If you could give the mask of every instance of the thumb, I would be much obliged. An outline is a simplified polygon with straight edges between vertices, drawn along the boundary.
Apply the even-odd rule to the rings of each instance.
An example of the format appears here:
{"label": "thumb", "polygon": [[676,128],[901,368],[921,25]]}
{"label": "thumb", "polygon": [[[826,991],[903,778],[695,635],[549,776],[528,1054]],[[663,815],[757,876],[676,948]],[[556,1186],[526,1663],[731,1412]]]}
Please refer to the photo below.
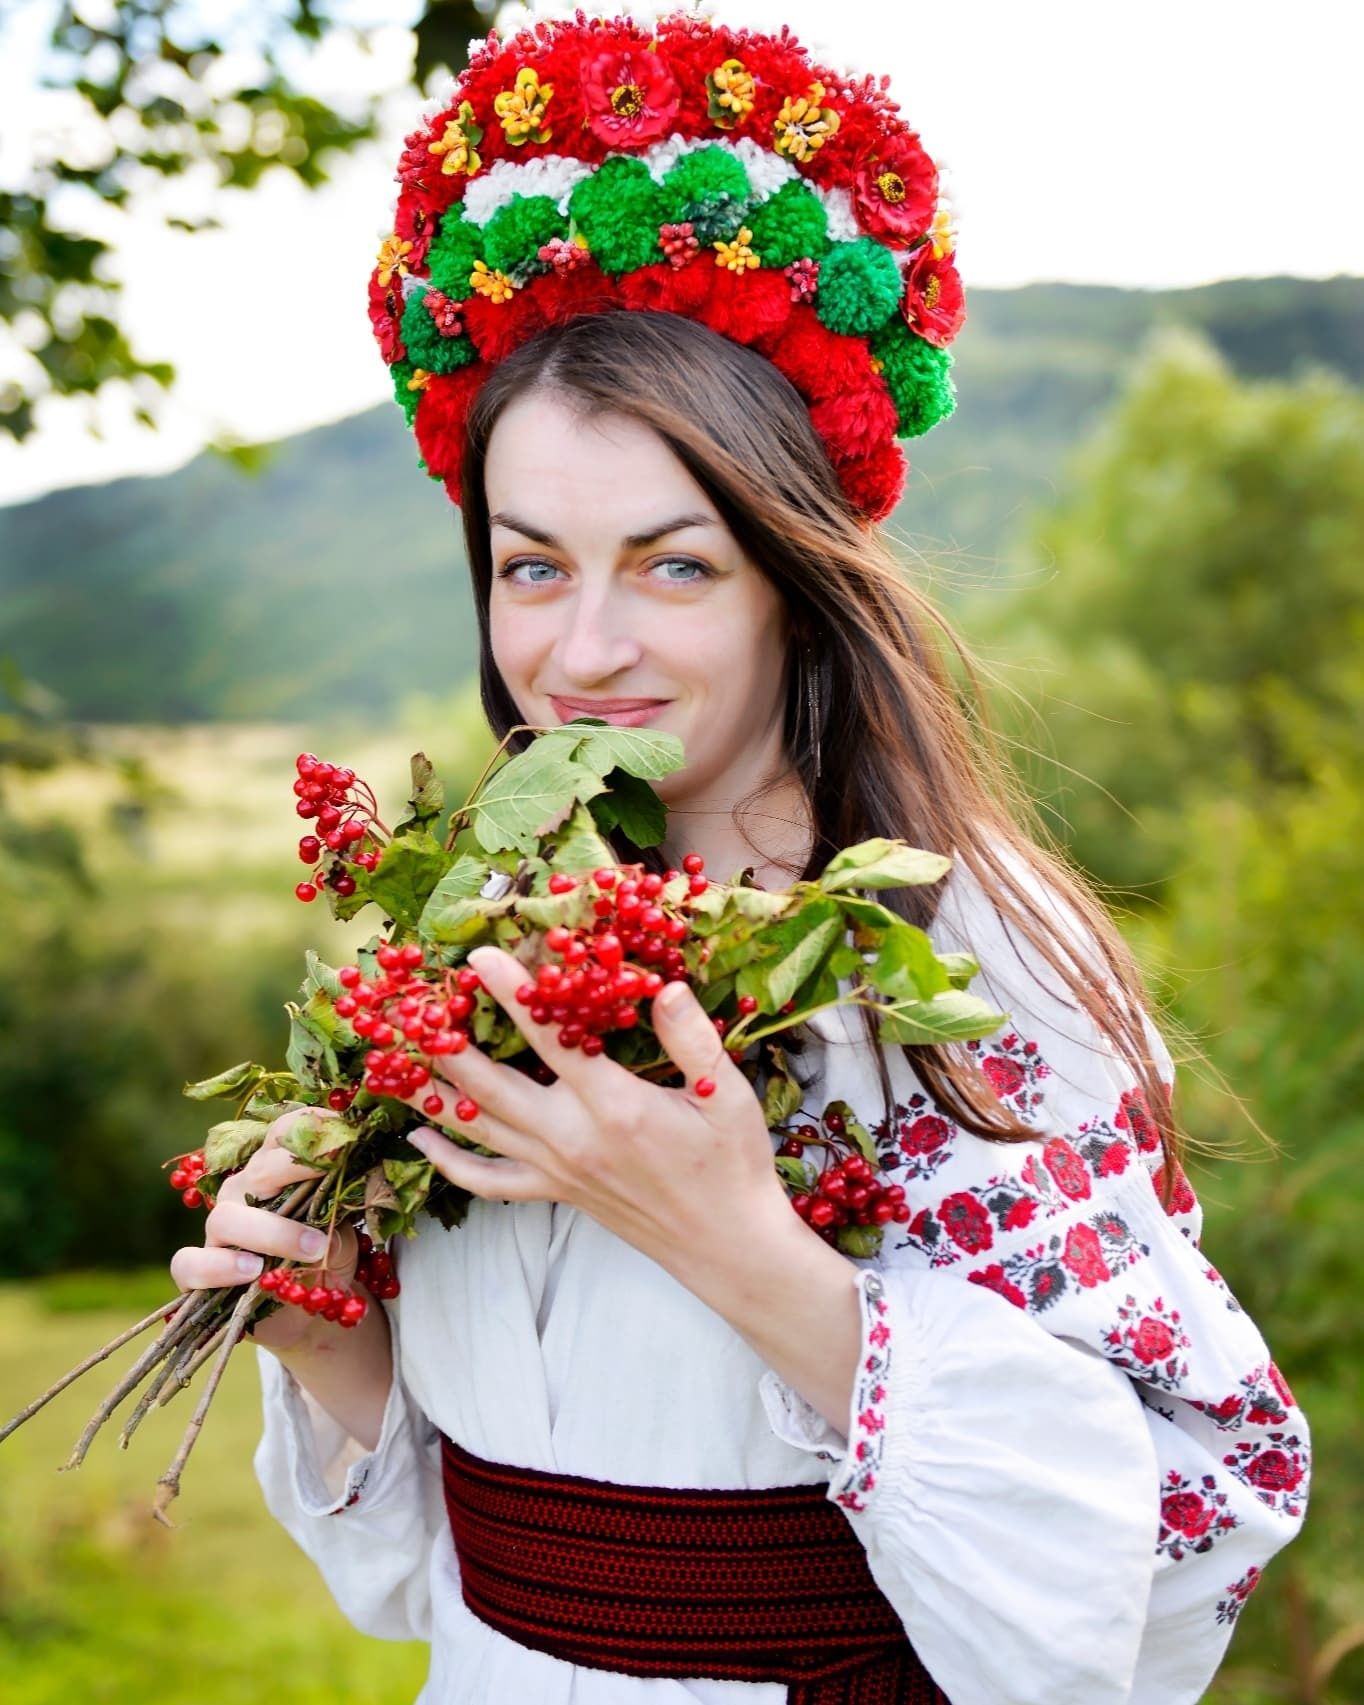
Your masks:
{"label": "thumb", "polygon": [[666,984],[652,1000],[651,1014],[655,1030],[668,1056],[685,1076],[688,1088],[694,1091],[697,1083],[706,1079],[719,1088],[735,1069],[709,1016],[690,987],[681,981]]}

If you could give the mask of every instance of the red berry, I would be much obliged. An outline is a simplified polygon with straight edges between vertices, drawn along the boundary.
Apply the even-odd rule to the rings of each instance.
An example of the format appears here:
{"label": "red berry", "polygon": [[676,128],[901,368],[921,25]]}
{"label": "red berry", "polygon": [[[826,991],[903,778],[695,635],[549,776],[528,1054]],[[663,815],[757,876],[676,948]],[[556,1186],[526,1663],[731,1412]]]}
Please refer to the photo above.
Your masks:
{"label": "red berry", "polygon": [[311,882],[300,882],[295,889],[296,898],[304,902],[310,902],[316,899],[318,890]]}
{"label": "red berry", "polygon": [[171,1172],[169,1179],[170,1186],[177,1191],[181,1191],[188,1187],[191,1182],[191,1177],[188,1171],[182,1167],[178,1167]]}
{"label": "red berry", "polygon": [[593,872],[593,881],[598,888],[604,891],[611,889],[617,881],[617,871],[611,867],[600,867]]}
{"label": "red berry", "polygon": [[704,868],[704,860],[701,854],[691,853],[683,857],[682,868],[690,877],[700,874]]}
{"label": "red berry", "polygon": [[550,874],[547,885],[550,893],[555,894],[562,894],[574,890],[577,886],[577,880],[568,873],[555,871]]}
{"label": "red berry", "polygon": [[753,995],[743,995],[738,998],[737,1006],[740,1014],[746,1016],[756,1011],[759,1003]]}
{"label": "red berry", "polygon": [[433,1117],[442,1112],[443,1102],[439,1094],[433,1094],[423,1100],[422,1107],[424,1112]]}
{"label": "red berry", "polygon": [[467,1096],[462,1098],[456,1103],[455,1116],[460,1123],[468,1123],[477,1118],[480,1110],[477,1101]]}
{"label": "red berry", "polygon": [[192,1187],[182,1191],[182,1200],[185,1206],[192,1209],[200,1207],[204,1200],[202,1193],[196,1188]]}
{"label": "red berry", "polygon": [[706,1098],[713,1094],[716,1088],[716,1084],[714,1080],[707,1077],[702,1077],[697,1079],[693,1087],[694,1093],[699,1097]]}

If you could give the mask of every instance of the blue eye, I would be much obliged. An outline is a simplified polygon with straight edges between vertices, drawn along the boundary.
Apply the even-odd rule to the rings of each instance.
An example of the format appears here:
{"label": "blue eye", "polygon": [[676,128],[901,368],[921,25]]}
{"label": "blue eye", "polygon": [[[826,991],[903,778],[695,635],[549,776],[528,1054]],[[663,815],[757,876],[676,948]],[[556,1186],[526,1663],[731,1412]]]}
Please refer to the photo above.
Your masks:
{"label": "blue eye", "polygon": [[[510,579],[519,568],[546,568],[557,574],[556,566],[542,559],[519,559],[502,566],[497,572],[497,579]],[[546,577],[533,577],[518,584],[547,584]]]}
{"label": "blue eye", "polygon": [[693,559],[679,558],[675,559],[666,559],[656,567],[680,567],[697,571],[694,575],[686,579],[678,579],[669,575],[664,578],[675,584],[691,584],[710,577],[711,571],[703,564]]}

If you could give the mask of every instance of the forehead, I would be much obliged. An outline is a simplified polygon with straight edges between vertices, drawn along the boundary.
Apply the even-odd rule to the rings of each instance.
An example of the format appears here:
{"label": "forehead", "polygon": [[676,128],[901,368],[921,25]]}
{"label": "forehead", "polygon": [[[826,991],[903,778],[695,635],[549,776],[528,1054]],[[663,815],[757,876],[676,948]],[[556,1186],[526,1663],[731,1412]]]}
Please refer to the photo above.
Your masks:
{"label": "forehead", "polygon": [[509,404],[490,435],[485,465],[486,496],[490,514],[505,508],[559,536],[610,531],[618,537],[643,529],[666,513],[701,512],[719,521],[719,511],[664,440],[650,427],[628,415],[600,415],[589,421],[558,397],[532,393]]}

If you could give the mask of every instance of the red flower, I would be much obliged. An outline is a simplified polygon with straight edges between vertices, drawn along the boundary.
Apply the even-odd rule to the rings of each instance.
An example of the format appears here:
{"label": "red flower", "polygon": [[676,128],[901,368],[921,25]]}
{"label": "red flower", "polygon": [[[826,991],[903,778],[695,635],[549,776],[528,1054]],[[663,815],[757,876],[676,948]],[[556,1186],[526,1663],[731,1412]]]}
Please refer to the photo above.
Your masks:
{"label": "red flower", "polygon": [[1023,1069],[1017,1062],[1003,1056],[991,1055],[982,1062],[982,1070],[991,1083],[996,1093],[1001,1099],[1017,1092],[1025,1080]]}
{"label": "red flower", "polygon": [[863,162],[852,181],[852,198],[862,228],[892,247],[907,247],[926,234],[933,220],[938,192],[938,171],[915,135],[911,133],[892,136],[879,143],[876,153]]}
{"label": "red flower", "polygon": [[1291,1491],[1297,1488],[1303,1477],[1302,1470],[1297,1461],[1282,1450],[1270,1449],[1259,1454],[1246,1470],[1246,1477],[1255,1487],[1269,1491]]}
{"label": "red flower", "polygon": [[1007,1231],[1024,1229],[1031,1223],[1037,1208],[1036,1202],[1029,1196],[1019,1195],[1009,1205],[1000,1222],[1001,1229]]}
{"label": "red flower", "polygon": [[991,1247],[993,1239],[988,1212],[976,1199],[967,1193],[959,1192],[946,1198],[940,1206],[939,1215],[945,1229],[954,1242],[971,1253],[979,1253]]}
{"label": "red flower", "polygon": [[378,278],[380,269],[376,266],[369,279],[369,315],[373,331],[384,361],[390,365],[406,356],[406,351],[401,336],[400,324],[404,306],[404,299],[400,280],[395,274],[387,286],[379,285]]}
{"label": "red flower", "polygon": [[1130,1152],[1127,1144],[1121,1141],[1117,1141],[1105,1146],[1097,1167],[1098,1176],[1107,1176],[1120,1174],[1126,1169]]}
{"label": "red flower", "polygon": [[1043,1162],[1064,1194],[1076,1200],[1088,1198],[1091,1193],[1087,1169],[1081,1156],[1064,1138],[1056,1137],[1045,1143],[1042,1155]]}
{"label": "red flower", "polygon": [[461,500],[459,477],[464,444],[464,428],[470,406],[490,369],[487,364],[477,362],[465,366],[450,374],[432,376],[420,394],[414,419],[414,430],[422,458],[431,474],[442,479],[447,493],[457,505]]}
{"label": "red flower", "polygon": [[581,72],[581,89],[591,132],[614,149],[646,145],[668,134],[679,109],[679,89],[671,72],[658,53],[634,47],[607,49],[585,58]]}
{"label": "red flower", "polygon": [[954,339],[966,318],[963,287],[951,255],[937,257],[932,241],[925,241],[916,252],[905,274],[905,289],[900,306],[901,313],[913,331],[935,347],[945,347]]}
{"label": "red flower", "polygon": [[1132,1088],[1122,1093],[1115,1123],[1119,1129],[1130,1130],[1141,1152],[1152,1152],[1160,1146],[1160,1135],[1144,1092],[1139,1088]]}
{"label": "red flower", "polygon": [[995,1291],[1019,1308],[1026,1308],[1027,1300],[1023,1291],[1005,1278],[1003,1265],[996,1263],[968,1275],[969,1281]]}
{"label": "red flower", "polygon": [[1212,1525],[1215,1511],[1207,1505],[1199,1494],[1192,1492],[1182,1492],[1169,1495],[1162,1499],[1161,1511],[1164,1524],[1169,1528],[1193,1539],[1202,1537]]}
{"label": "red flower", "polygon": [[1075,1225],[1068,1232],[1062,1256],[1063,1263],[1085,1288],[1092,1287],[1111,1278],[1112,1274],[1104,1259],[1101,1242],[1093,1228],[1085,1225]]}
{"label": "red flower", "polygon": [[1174,1334],[1166,1323],[1151,1317],[1144,1317],[1132,1341],[1132,1347],[1140,1360],[1149,1364],[1168,1359],[1175,1348]]}
{"label": "red flower", "polygon": [[428,251],[437,232],[440,210],[430,196],[419,190],[409,190],[400,199],[395,213],[394,230],[398,237],[412,244],[411,251],[403,256],[409,272],[419,272],[424,268]]}

